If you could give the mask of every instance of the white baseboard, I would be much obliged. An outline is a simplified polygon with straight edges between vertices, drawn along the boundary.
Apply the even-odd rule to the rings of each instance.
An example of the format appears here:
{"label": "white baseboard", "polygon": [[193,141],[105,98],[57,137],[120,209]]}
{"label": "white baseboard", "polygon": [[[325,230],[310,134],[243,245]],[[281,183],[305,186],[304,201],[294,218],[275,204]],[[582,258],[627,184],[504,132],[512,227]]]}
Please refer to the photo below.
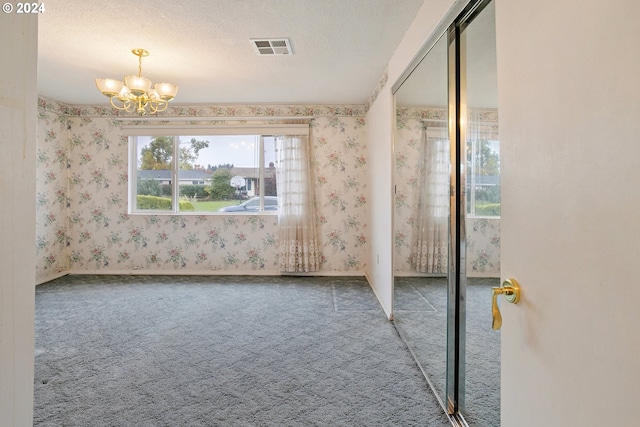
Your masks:
{"label": "white baseboard", "polygon": [[69,271],[62,271],[64,272],[59,272],[47,277],[46,278],[37,280],[35,285],[37,286],[44,283],[48,282],[67,275],[70,274]]}
{"label": "white baseboard", "polygon": [[489,272],[487,273],[477,273],[467,274],[467,278],[500,278],[500,273]]}
{"label": "white baseboard", "polygon": [[364,275],[366,279],[374,293],[379,303],[386,315],[388,320],[393,320],[393,317],[392,308],[384,303],[383,300],[378,293],[377,289],[372,285],[373,282],[371,278],[367,272],[365,272]]}
{"label": "white baseboard", "polygon": [[322,271],[306,273],[283,273],[278,270],[183,270],[160,270],[156,269],[150,270],[74,270],[73,269],[64,274],[79,275],[155,275],[178,276],[220,276],[224,275],[235,276],[284,276],[288,275],[295,276],[325,276],[329,277],[334,276],[363,277],[364,273],[360,271],[354,272],[342,272],[336,271],[326,272]]}
{"label": "white baseboard", "polygon": [[[447,277],[447,274],[442,274],[422,273],[410,271],[396,271],[393,276],[400,277],[423,277],[427,278],[432,277]],[[493,272],[475,272],[473,273],[468,273],[467,276],[469,278],[499,278],[501,274]]]}
{"label": "white baseboard", "polygon": [[423,273],[412,271],[395,271],[393,276],[400,277],[444,277],[448,276],[446,274],[436,273]]}

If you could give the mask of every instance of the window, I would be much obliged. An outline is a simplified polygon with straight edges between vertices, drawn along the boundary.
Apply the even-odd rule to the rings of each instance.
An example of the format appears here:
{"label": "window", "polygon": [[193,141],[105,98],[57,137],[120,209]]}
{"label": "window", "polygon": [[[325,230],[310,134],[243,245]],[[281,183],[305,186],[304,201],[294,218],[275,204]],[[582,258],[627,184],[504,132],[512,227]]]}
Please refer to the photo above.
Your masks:
{"label": "window", "polygon": [[277,212],[277,188],[275,168],[276,158],[276,137],[271,135],[245,134],[185,134],[179,135],[140,135],[130,136],[130,193],[129,212],[134,213],[187,213],[206,214],[223,212],[228,213]]}
{"label": "window", "polygon": [[500,216],[500,145],[498,140],[484,139],[473,139],[467,142],[467,175],[466,190],[467,196],[466,201],[468,214],[474,216]]}

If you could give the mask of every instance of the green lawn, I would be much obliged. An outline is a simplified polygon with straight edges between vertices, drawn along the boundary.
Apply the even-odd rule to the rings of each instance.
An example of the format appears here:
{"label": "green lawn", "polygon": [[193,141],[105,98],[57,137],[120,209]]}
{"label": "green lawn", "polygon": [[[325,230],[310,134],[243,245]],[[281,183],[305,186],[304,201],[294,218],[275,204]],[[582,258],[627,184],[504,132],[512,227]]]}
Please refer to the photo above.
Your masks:
{"label": "green lawn", "polygon": [[202,201],[192,202],[195,212],[215,212],[222,207],[240,204],[243,200],[227,200],[223,201]]}
{"label": "green lawn", "polygon": [[501,203],[494,203],[482,201],[476,201],[475,211],[475,215],[482,216],[500,216],[500,211]]}

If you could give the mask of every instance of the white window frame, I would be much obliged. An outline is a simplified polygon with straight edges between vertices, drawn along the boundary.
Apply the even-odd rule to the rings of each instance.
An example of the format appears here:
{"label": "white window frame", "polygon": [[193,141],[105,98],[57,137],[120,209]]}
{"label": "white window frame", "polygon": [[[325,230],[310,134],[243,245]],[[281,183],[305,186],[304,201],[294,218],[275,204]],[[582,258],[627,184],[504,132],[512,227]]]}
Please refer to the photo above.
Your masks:
{"label": "white window frame", "polygon": [[[260,205],[260,211],[253,214],[261,215],[277,215],[277,211],[264,211],[264,137],[273,136],[300,135],[309,135],[309,124],[284,124],[282,125],[219,126],[214,127],[191,125],[179,125],[170,127],[146,125],[123,126],[123,129],[129,140],[128,212],[128,214],[135,215],[245,215],[245,213],[206,211],[198,211],[192,212],[179,210],[179,193],[178,174],[179,136],[198,136],[251,135],[260,136],[259,155]],[[143,210],[137,209],[137,163],[138,159],[137,142],[137,137],[154,137],[157,136],[174,136],[172,167],[171,171],[172,189],[172,210]]]}

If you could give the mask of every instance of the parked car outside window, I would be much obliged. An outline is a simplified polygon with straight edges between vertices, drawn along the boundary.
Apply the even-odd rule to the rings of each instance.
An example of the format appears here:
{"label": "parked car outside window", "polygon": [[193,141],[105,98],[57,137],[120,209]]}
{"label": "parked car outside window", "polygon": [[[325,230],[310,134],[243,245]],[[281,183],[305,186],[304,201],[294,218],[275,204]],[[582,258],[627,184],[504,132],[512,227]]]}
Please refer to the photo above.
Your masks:
{"label": "parked car outside window", "polygon": [[[259,212],[260,202],[259,197],[254,197],[238,205],[229,206],[221,208],[217,211],[221,212],[248,213],[252,213]],[[276,211],[278,208],[278,201],[277,197],[273,196],[264,196],[264,211]]]}

